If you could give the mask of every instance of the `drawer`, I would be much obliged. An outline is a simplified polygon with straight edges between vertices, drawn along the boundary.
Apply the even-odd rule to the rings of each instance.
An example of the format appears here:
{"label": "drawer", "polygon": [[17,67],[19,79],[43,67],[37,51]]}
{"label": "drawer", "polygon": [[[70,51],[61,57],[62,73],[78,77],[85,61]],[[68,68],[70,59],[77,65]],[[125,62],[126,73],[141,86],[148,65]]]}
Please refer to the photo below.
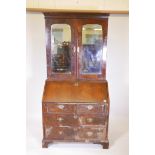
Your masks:
{"label": "drawer", "polygon": [[96,128],[92,127],[80,127],[79,129],[78,127],[77,136],[77,140],[82,141],[87,141],[85,142],[89,141],[87,142],[92,141],[103,141],[105,139],[106,135],[105,128],[101,127]]}
{"label": "drawer", "polygon": [[82,125],[105,125],[105,116],[100,114],[101,115],[93,114],[89,114],[85,115],[80,115],[79,118],[79,124]]}
{"label": "drawer", "polygon": [[104,107],[105,109],[104,104],[80,104],[82,105],[77,105],[77,113],[80,113],[78,114],[83,113],[103,113],[104,111]]}
{"label": "drawer", "polygon": [[60,114],[48,114],[44,116],[45,120],[45,124],[49,125],[50,126],[76,126],[78,125],[78,121],[77,117],[73,116],[75,115],[69,114],[64,114],[66,115]]}
{"label": "drawer", "polygon": [[45,131],[45,135],[46,139],[52,140],[50,139],[59,140],[74,140],[75,138],[75,133],[73,128],[69,127],[49,127],[47,128],[46,126]]}
{"label": "drawer", "polygon": [[75,105],[73,104],[61,104],[57,103],[59,104],[53,103],[46,103],[47,114],[48,113],[74,113],[75,111]]}

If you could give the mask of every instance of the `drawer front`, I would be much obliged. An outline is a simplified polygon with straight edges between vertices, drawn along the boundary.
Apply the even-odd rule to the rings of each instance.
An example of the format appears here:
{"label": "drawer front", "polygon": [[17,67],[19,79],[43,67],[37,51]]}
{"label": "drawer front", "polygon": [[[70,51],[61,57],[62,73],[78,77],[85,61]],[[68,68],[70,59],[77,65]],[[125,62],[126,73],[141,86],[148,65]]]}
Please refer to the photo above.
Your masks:
{"label": "drawer front", "polygon": [[47,114],[49,115],[45,115],[45,124],[51,126],[76,126],[78,125],[78,121],[77,117],[73,116],[75,115],[69,114],[64,114],[66,115],[60,114]]}
{"label": "drawer front", "polygon": [[52,140],[50,139],[59,140],[75,140],[75,133],[73,128],[69,127],[46,127],[45,130],[45,135],[46,139]]}
{"label": "drawer front", "polygon": [[105,139],[106,135],[105,128],[97,127],[99,128],[89,127],[80,127],[77,132],[77,140],[82,141],[87,141],[85,142],[89,141],[87,142],[92,141],[103,141]]}
{"label": "drawer front", "polygon": [[48,113],[75,113],[75,109],[76,109],[74,104],[61,104],[57,103],[59,104],[53,103],[48,103],[46,104],[47,112]]}
{"label": "drawer front", "polygon": [[77,105],[77,113],[80,113],[78,114],[83,113],[103,113],[104,111],[104,107],[105,109],[104,104],[99,104],[101,105],[97,104],[80,104],[82,105]]}
{"label": "drawer front", "polygon": [[95,115],[90,114],[88,115],[80,115],[79,118],[79,124],[82,125],[105,125],[105,116],[103,115],[97,115],[93,114]]}

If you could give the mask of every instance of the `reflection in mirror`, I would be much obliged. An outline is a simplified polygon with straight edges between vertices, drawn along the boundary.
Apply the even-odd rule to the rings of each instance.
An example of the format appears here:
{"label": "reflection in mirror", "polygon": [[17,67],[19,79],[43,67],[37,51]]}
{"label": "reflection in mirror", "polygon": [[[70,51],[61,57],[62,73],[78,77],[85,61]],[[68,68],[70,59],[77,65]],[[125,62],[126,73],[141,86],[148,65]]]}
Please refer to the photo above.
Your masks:
{"label": "reflection in mirror", "polygon": [[82,53],[80,73],[83,74],[101,74],[102,68],[101,68],[103,49],[103,41],[102,26],[97,24],[87,24],[83,26],[82,31]]}
{"label": "reflection in mirror", "polygon": [[70,73],[71,71],[71,29],[69,25],[65,24],[54,24],[52,25],[51,26],[51,38],[52,62],[52,71],[58,73]]}

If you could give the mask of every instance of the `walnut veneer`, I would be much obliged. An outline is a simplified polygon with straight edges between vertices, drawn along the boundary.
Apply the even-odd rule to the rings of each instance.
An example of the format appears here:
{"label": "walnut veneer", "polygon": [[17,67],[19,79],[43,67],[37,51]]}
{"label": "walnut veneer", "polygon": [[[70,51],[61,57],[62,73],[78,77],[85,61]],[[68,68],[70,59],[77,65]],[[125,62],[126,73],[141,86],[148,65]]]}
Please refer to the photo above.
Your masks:
{"label": "walnut veneer", "polygon": [[[101,144],[105,148],[109,148],[108,133],[109,111],[109,100],[108,83],[106,80],[106,58],[100,56],[100,62],[97,62],[99,58],[97,58],[96,53],[101,50],[104,56],[106,55],[107,41],[108,14],[96,13],[45,13],[46,39],[47,68],[47,79],[45,83],[42,101],[43,129],[43,136],[42,147],[47,148],[49,143],[60,142],[79,142]],[[57,41],[61,36],[62,29],[61,24],[67,24],[71,27],[71,41],[63,42],[60,47],[60,42]],[[86,27],[87,31],[92,31],[97,34],[88,34],[86,39],[87,43],[83,43],[82,36],[84,30],[83,25],[87,25]],[[95,40],[89,40],[91,36],[101,40],[99,46],[91,43]],[[53,38],[52,33],[54,34],[59,33],[59,37],[53,39],[53,43],[51,40]],[[60,26],[52,30],[52,24],[60,24]],[[103,33],[99,36],[97,31],[101,31],[102,27]],[[89,28],[92,24],[96,24],[94,28]],[[58,53],[55,55],[55,48]],[[70,73],[66,73],[69,69]],[[82,60],[81,56],[85,57]],[[84,59],[89,59],[88,61]],[[82,63],[84,63],[83,68]],[[98,49],[98,51],[94,50]]]}

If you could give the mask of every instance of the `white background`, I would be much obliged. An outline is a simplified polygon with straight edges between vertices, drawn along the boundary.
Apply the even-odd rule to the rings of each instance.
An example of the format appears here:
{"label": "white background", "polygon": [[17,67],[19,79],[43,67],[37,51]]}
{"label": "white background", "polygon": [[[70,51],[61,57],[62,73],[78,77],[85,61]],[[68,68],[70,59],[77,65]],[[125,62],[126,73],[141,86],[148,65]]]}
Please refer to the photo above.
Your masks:
{"label": "white background", "polygon": [[[0,131],[0,154],[10,155],[11,154],[27,154],[25,149],[26,135],[26,92],[25,81],[26,55],[25,57],[26,49],[25,45],[26,43],[26,20],[25,22],[26,17],[24,1],[20,0],[15,0],[13,1],[1,1],[0,17],[1,21],[0,28],[0,100],[0,120],[1,124]],[[155,49],[154,42],[155,27],[154,14],[154,1],[138,0],[136,1],[130,0],[130,23],[129,21],[130,29],[130,50],[129,54],[130,66],[129,77],[130,85],[130,98],[129,102],[130,108],[130,125],[129,129],[130,133],[130,155],[144,155],[148,154],[150,155],[155,154],[154,144],[155,130],[154,120],[155,116],[155,99],[154,95],[155,77],[154,69],[155,63],[154,59],[155,55],[154,53]],[[49,150],[49,154],[55,154],[51,151],[59,151],[62,149],[57,149]],[[73,149],[72,154],[76,153],[78,149]],[[48,154],[44,150],[41,155]],[[92,148],[90,155],[94,152],[94,148]],[[84,151],[80,149],[84,154],[87,149]],[[104,154],[108,154],[105,151]],[[33,149],[34,153],[35,149]]]}
{"label": "white background", "polygon": [[39,13],[27,13],[27,149],[29,154],[40,153],[43,151],[50,152],[49,150],[56,153],[72,153],[72,149],[76,150],[76,154],[79,154],[82,150],[84,154],[89,154],[91,153],[95,155],[100,154],[106,152],[110,155],[128,155],[128,91],[128,30],[128,15],[110,15],[109,20],[108,32],[107,53],[107,79],[109,83],[109,89],[111,105],[110,116],[110,125],[109,132],[110,150],[102,150],[100,145],[84,144],[59,144],[49,145],[49,149],[41,149],[42,131],[42,123],[41,102],[44,84],[46,77],[46,62],[45,39],[45,23],[43,14]]}

